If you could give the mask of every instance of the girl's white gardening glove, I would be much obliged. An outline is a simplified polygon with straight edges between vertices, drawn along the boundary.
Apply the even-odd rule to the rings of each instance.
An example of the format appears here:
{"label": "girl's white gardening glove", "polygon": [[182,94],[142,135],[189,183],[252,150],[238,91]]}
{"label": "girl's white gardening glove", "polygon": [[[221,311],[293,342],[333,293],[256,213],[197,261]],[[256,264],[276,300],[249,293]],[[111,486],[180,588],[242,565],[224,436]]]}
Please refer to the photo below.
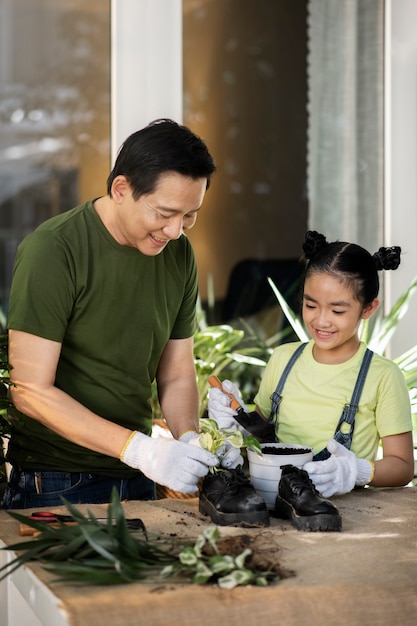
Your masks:
{"label": "girl's white gardening glove", "polygon": [[149,478],[159,484],[183,493],[195,493],[198,489],[197,484],[200,478],[206,475],[211,467],[218,465],[218,459],[215,455],[197,446],[181,441],[164,437],[153,438],[141,433],[134,431],[124,447],[120,456],[120,460],[130,466],[141,471]]}
{"label": "girl's white gardening glove", "polygon": [[[243,457],[241,456],[239,448],[234,448],[228,441],[225,446],[218,449],[216,453],[217,458],[221,465],[227,469],[234,469],[239,465],[243,465]],[[179,440],[193,445],[201,447],[200,440],[201,435],[194,431],[188,431],[182,435]]]}
{"label": "girl's white gardening glove", "polygon": [[[209,390],[208,409],[208,417],[215,420],[219,428],[230,430],[237,429],[241,431],[244,436],[248,436],[250,433],[233,418],[238,413],[230,407],[231,399],[219,388],[214,387]],[[225,391],[232,394],[244,409],[246,412],[247,408],[243,402],[238,387],[228,380],[224,380],[222,384]]]}
{"label": "girl's white gardening glove", "polygon": [[363,486],[371,481],[373,473],[373,464],[369,461],[365,459],[360,459],[351,451],[333,439],[327,443],[327,448],[332,455],[326,460],[322,461],[314,461],[306,463],[303,468],[309,475],[312,481],[322,496],[327,498],[333,495],[341,495],[349,492],[356,486]]}

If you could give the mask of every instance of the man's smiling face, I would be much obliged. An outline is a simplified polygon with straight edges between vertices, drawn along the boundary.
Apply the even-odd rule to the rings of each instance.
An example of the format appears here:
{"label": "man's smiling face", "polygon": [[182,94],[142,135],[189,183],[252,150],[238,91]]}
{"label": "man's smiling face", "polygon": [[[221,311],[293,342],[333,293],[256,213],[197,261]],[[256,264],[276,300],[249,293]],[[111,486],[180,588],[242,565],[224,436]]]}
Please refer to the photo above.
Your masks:
{"label": "man's smiling face", "polygon": [[171,240],[178,239],[184,231],[193,227],[196,221],[197,215],[203,201],[207,185],[207,178],[194,179],[175,172],[166,172],[160,175],[156,188],[152,193],[143,195],[134,201],[131,188],[125,176],[119,176],[113,181],[112,194],[115,210],[115,214],[110,229],[111,234],[122,245],[136,248],[145,255],[154,256],[160,253]]}

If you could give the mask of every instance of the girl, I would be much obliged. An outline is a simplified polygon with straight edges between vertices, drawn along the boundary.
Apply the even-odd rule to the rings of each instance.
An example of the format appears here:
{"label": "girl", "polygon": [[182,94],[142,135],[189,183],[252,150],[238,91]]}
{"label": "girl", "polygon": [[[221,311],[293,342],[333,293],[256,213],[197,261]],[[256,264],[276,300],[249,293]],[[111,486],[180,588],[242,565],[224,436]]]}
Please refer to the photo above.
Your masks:
{"label": "girl", "polygon": [[[316,459],[303,467],[323,497],[350,492],[356,485],[370,484],[376,487],[404,486],[413,478],[414,468],[411,412],[408,392],[402,372],[393,362],[368,350],[359,338],[360,321],[370,318],[377,308],[379,287],[378,270],[398,268],[401,251],[399,247],[381,248],[373,256],[358,245],[337,241],[329,244],[323,235],[310,231],[306,234],[303,250],[307,261],[302,300],[302,318],[312,339],[296,352],[300,342],[280,345],[275,349],[265,370],[255,401],[257,413],[265,419],[274,420],[278,440],[287,443],[296,443],[312,447]],[[236,427],[229,399],[220,389],[211,389],[209,396],[209,416],[216,420],[220,428]],[[285,368],[294,354],[294,359],[281,390],[276,388]],[[224,381],[223,387],[241,400],[238,389],[229,381]],[[382,459],[375,460],[380,441],[383,453]],[[355,388],[356,398],[351,399]]]}

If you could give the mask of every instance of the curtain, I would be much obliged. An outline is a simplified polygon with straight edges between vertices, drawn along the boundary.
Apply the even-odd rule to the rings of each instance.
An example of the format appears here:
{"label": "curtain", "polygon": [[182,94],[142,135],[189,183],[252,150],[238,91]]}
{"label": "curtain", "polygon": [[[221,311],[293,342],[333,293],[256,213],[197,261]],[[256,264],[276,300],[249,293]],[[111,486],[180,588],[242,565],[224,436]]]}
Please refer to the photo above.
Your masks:
{"label": "curtain", "polygon": [[356,242],[373,252],[383,244],[383,136],[384,0],[308,0],[308,112],[309,116],[308,157],[309,228],[323,233],[329,241],[338,239]]}

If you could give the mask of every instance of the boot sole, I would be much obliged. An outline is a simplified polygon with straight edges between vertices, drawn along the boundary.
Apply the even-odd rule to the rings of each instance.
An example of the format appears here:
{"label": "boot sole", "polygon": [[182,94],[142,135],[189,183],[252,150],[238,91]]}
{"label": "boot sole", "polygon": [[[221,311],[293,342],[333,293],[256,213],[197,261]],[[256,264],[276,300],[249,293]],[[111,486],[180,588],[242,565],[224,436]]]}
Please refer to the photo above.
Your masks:
{"label": "boot sole", "polygon": [[213,522],[218,525],[224,526],[236,524],[244,527],[259,526],[270,526],[270,521],[269,512],[266,510],[254,511],[246,513],[224,513],[217,510],[209,500],[202,495],[200,495],[199,502],[199,512],[206,516],[210,516]]}
{"label": "boot sole", "polygon": [[275,508],[272,514],[276,517],[292,520],[290,521],[296,529],[302,531],[315,532],[319,531],[326,532],[337,532],[342,530],[342,517],[338,514],[317,514],[309,516],[302,516],[298,515],[293,507],[287,502],[277,496]]}

